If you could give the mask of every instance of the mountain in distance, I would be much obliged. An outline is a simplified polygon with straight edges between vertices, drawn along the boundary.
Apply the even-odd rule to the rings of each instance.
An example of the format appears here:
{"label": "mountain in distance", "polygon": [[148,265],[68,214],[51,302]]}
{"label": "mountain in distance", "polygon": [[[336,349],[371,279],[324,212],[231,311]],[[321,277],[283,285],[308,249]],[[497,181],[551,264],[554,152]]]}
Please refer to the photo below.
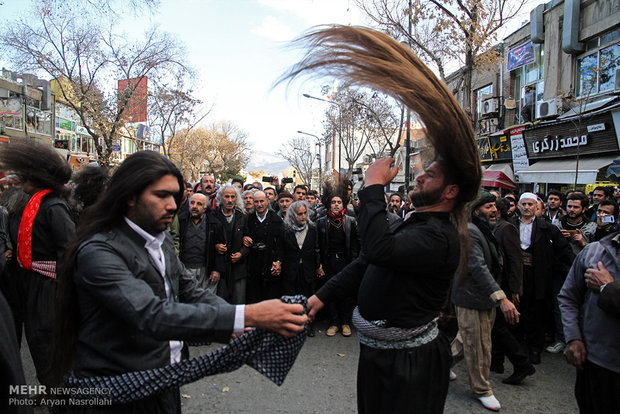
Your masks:
{"label": "mountain in distance", "polygon": [[255,171],[265,170],[268,175],[282,175],[283,171],[289,166],[288,162],[282,158],[273,154],[262,151],[252,150],[248,164],[244,169],[246,171]]}

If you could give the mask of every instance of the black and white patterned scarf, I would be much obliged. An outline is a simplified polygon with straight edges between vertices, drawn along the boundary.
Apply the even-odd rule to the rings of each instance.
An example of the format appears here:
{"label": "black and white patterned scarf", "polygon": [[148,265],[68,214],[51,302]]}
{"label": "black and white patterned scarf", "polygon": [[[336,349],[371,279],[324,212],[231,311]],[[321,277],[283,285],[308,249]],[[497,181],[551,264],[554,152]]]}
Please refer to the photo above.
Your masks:
{"label": "black and white patterned scarf", "polygon": [[[234,371],[246,364],[258,371],[279,386],[283,383],[295,361],[307,337],[307,328],[293,338],[286,338],[276,333],[255,329],[237,338],[226,346],[208,354],[151,370],[129,372],[114,376],[79,378],[70,376],[64,386],[70,391],[69,398],[89,399],[99,397],[111,398],[111,404],[125,404],[146,398],[154,394],[195,381],[207,376]],[[307,299],[303,295],[285,296],[280,299],[285,303],[302,304],[306,311]],[[101,389],[102,393],[93,392],[92,389]],[[82,392],[89,389],[88,393]]]}

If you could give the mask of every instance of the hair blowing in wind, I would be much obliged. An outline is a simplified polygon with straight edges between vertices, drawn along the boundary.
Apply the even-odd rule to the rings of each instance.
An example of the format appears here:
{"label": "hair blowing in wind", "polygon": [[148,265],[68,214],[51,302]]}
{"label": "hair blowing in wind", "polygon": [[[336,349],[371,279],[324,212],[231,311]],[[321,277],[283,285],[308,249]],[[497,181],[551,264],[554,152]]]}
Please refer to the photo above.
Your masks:
{"label": "hair blowing in wind", "polygon": [[478,150],[470,121],[450,91],[410,49],[386,34],[367,28],[336,25],[321,27],[300,37],[294,42],[294,46],[307,47],[307,52],[301,61],[295,65],[281,78],[280,82],[296,78],[303,74],[311,74],[315,76],[329,76],[341,79],[348,84],[373,88],[389,95],[417,113],[425,127],[427,138],[433,146],[440,161],[448,167],[450,180],[459,186],[459,194],[456,205],[452,212],[463,241],[467,245],[465,234],[466,217],[463,213],[465,204],[477,196],[481,179],[481,170]]}

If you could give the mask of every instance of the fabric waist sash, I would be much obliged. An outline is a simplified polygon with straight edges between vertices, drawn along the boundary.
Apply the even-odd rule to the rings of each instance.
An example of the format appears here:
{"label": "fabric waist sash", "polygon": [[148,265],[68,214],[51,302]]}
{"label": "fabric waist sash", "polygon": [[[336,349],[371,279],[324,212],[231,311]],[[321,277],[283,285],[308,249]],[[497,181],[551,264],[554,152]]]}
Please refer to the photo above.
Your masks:
{"label": "fabric waist sash", "polygon": [[376,349],[405,349],[418,347],[432,341],[437,337],[439,332],[437,323],[438,317],[426,324],[413,328],[385,327],[385,321],[368,321],[361,316],[358,306],[353,310],[352,323],[356,327],[360,343]]}

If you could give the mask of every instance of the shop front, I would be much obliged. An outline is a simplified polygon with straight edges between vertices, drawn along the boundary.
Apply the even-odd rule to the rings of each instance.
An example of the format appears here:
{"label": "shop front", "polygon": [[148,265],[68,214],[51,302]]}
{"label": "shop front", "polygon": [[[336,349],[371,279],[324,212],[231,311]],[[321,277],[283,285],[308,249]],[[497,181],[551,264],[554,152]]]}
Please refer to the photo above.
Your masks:
{"label": "shop front", "polygon": [[477,138],[478,148],[483,170],[483,173],[481,185],[487,189],[506,190],[516,190],[517,187],[512,166],[512,146],[509,134],[505,132],[501,132],[484,137]]}
{"label": "shop front", "polygon": [[607,168],[620,158],[620,144],[611,110],[607,110],[566,119],[559,119],[554,122],[536,125],[522,131],[523,139],[529,165],[518,170],[518,182],[532,184],[534,191],[547,192],[549,188],[563,189],[582,186],[606,179]]}

